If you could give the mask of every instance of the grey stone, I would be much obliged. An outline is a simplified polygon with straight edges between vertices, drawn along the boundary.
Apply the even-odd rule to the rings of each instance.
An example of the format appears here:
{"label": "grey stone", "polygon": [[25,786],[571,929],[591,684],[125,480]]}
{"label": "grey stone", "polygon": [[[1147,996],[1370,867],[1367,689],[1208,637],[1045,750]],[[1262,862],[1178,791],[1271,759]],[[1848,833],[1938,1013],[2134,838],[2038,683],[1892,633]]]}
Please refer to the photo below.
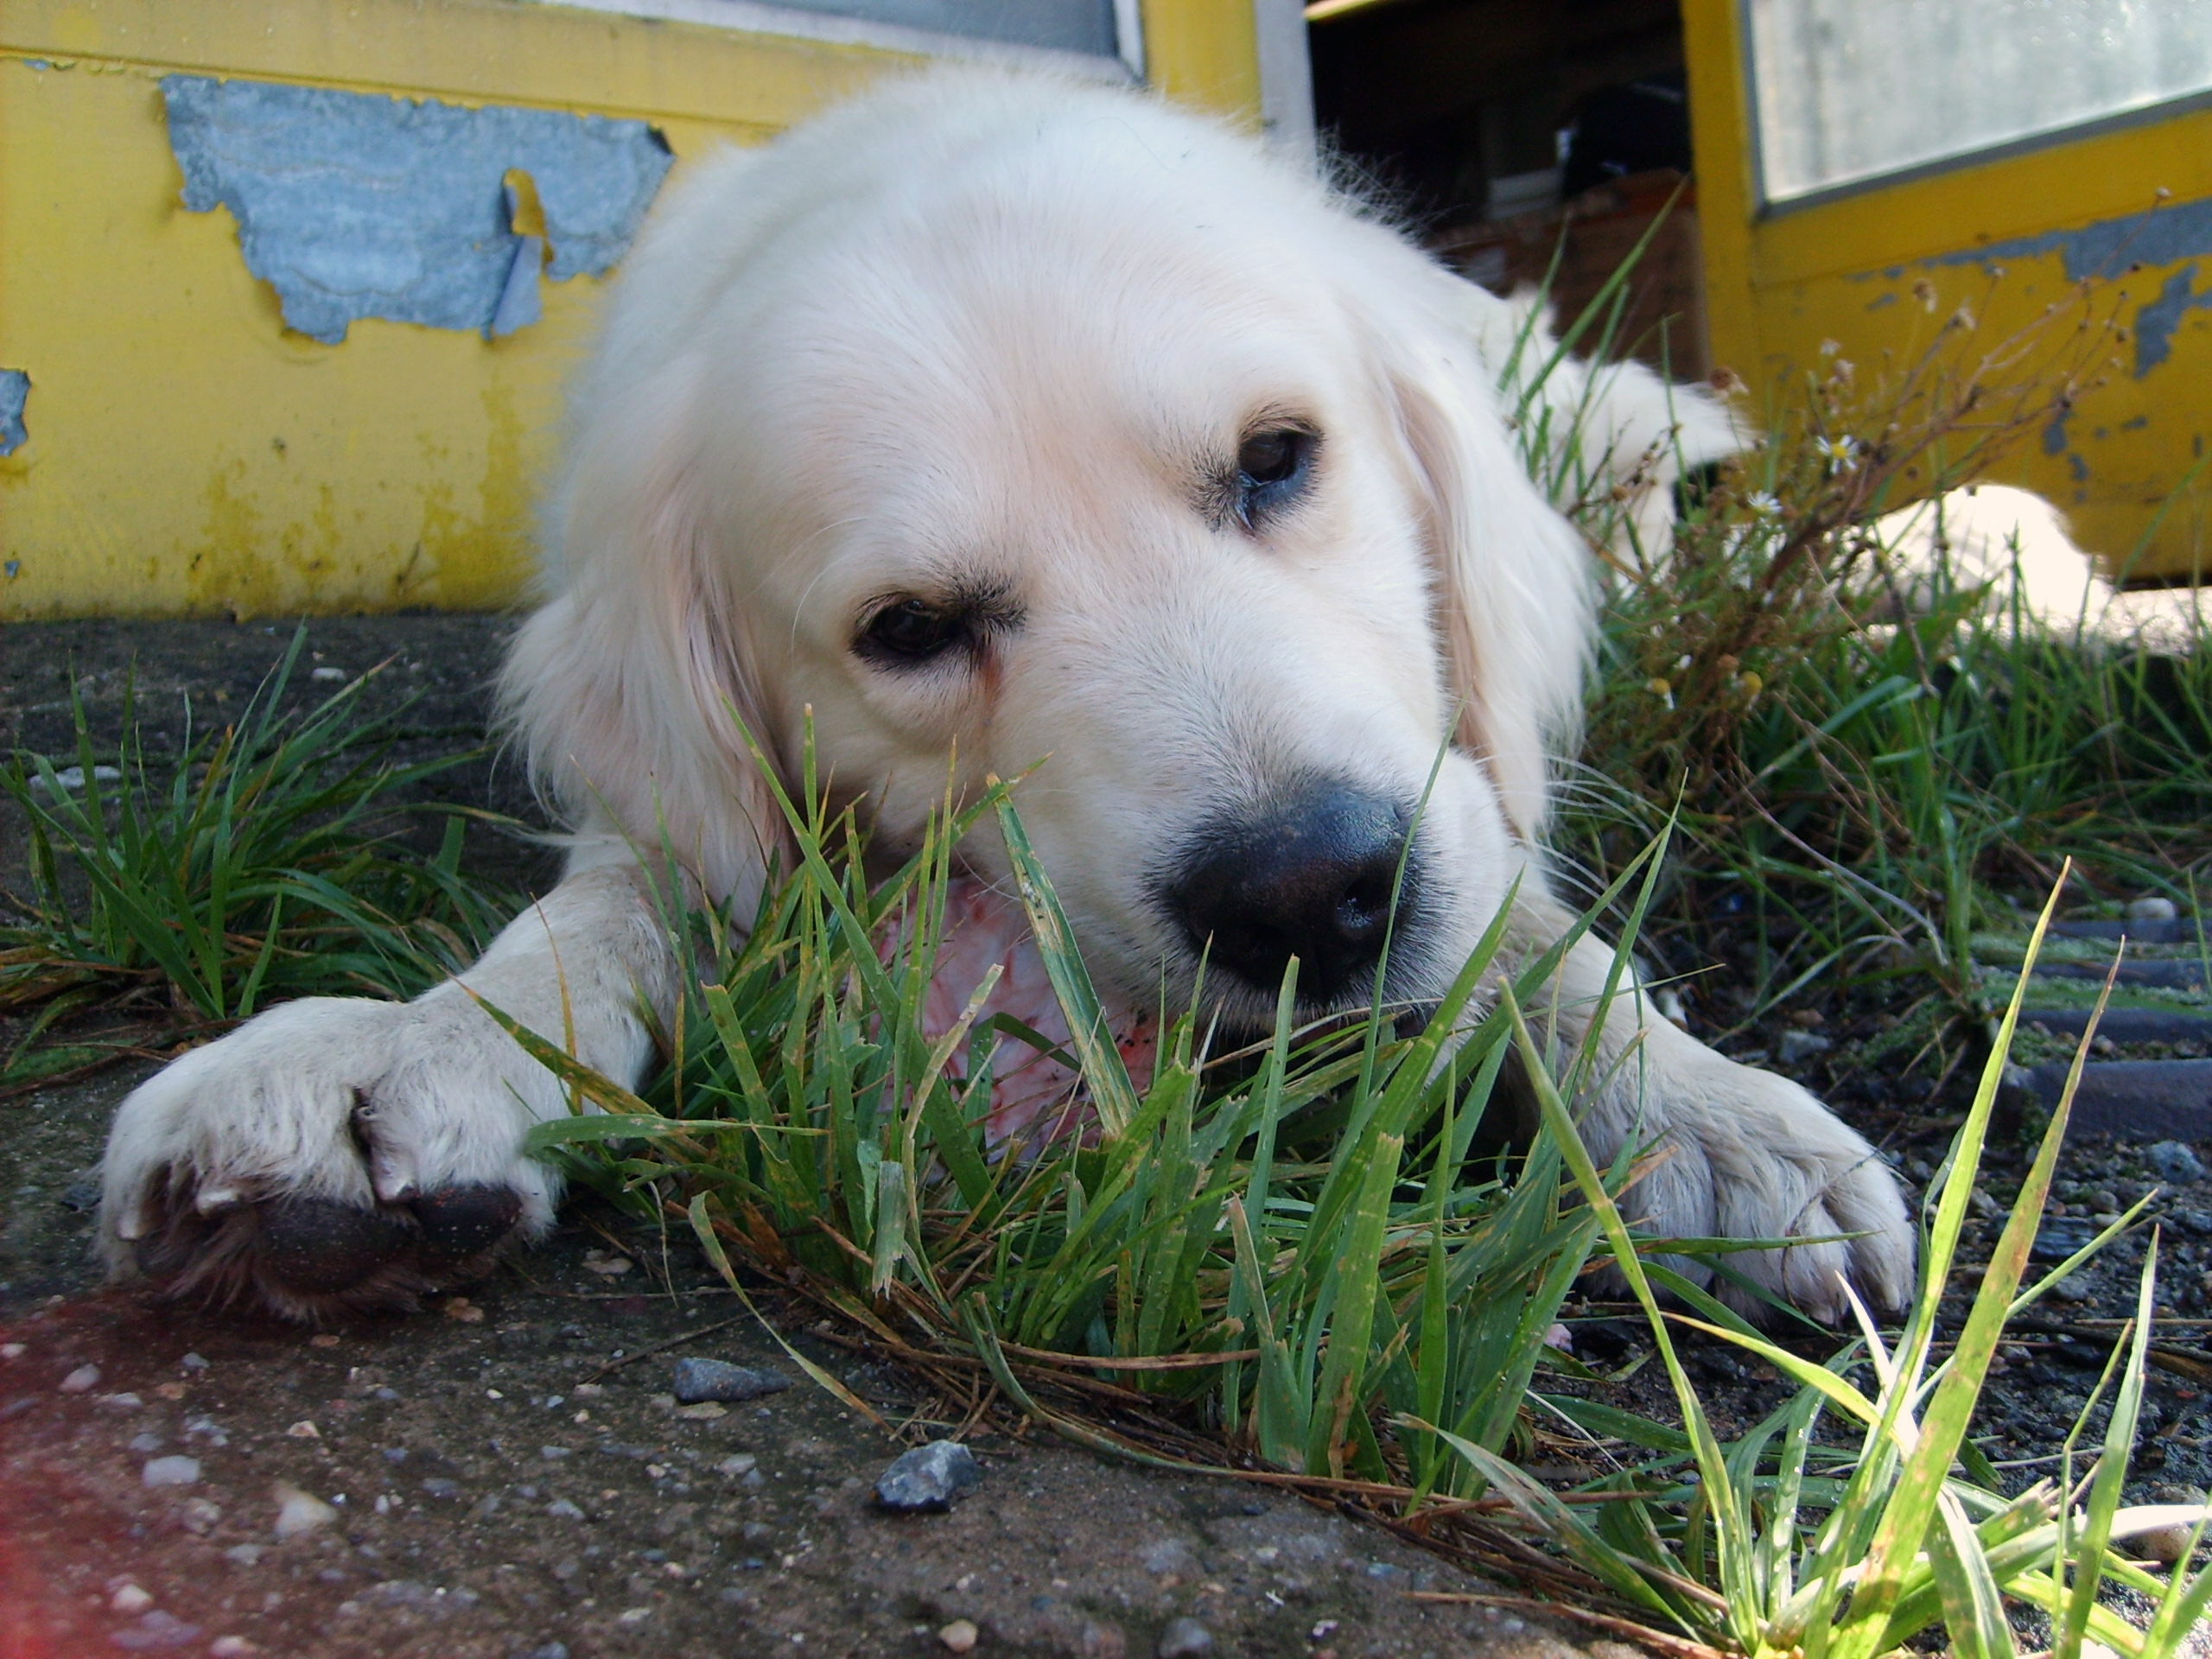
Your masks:
{"label": "grey stone", "polygon": [[2162,1182],[2177,1185],[2196,1182],[2204,1179],[2204,1166],[2191,1147],[2183,1141],[2167,1140],[2153,1143],[2146,1151],[2145,1159],[2153,1172]]}
{"label": "grey stone", "polygon": [[2045,1262],[2061,1262],[2088,1245],[2099,1231],[2082,1218],[2071,1217],[2046,1217],[2041,1221],[2031,1248],[2031,1259]]}
{"label": "grey stone", "polygon": [[[2205,970],[2201,962],[2184,960],[2122,960],[2112,975],[2118,985],[2185,991],[2202,991],[2205,984]],[[2107,966],[2080,963],[2038,962],[2033,971],[2034,978],[2104,982],[2107,976]]]}
{"label": "grey stone", "polygon": [[[2096,1024],[2098,1034],[2119,1044],[2212,1042],[2212,1015],[2153,1008],[2108,1008]],[[2087,1009],[2024,1010],[2020,1020],[2024,1028],[2039,1025],[2052,1034],[2079,1036],[2087,1030],[2090,1011]]]}
{"label": "grey stone", "polygon": [[899,1512],[943,1511],[980,1484],[981,1469],[966,1446],[954,1440],[938,1440],[904,1453],[887,1466],[876,1483],[876,1496],[882,1507]]}
{"label": "grey stone", "polygon": [[772,1370],[744,1367],[715,1359],[685,1357],[675,1362],[671,1390],[677,1402],[685,1404],[743,1402],[787,1389],[791,1385],[790,1378]]}
{"label": "grey stone", "polygon": [[2090,921],[2053,924],[2049,931],[2055,937],[2103,940],[2127,939],[2137,944],[2195,944],[2200,938],[2200,925],[2196,918],[2142,917],[2122,921]]}
{"label": "grey stone", "polygon": [[1832,1039],[1812,1032],[1792,1028],[1783,1032],[1777,1043],[1777,1053],[1780,1063],[1785,1065],[1798,1065],[1832,1048]]}
{"label": "grey stone", "polygon": [[[2141,1142],[2172,1140],[2192,1141],[2212,1138],[2212,1059],[2092,1063],[2083,1068],[2069,1127],[2073,1132],[2106,1133],[2120,1141]],[[2044,1103],[2054,1105],[2062,1094],[2069,1068],[2065,1063],[2051,1062],[2029,1068],[2030,1088]]]}
{"label": "grey stone", "polygon": [[154,1609],[143,1615],[135,1624],[110,1633],[109,1643],[125,1650],[145,1651],[181,1647],[195,1643],[201,1632],[200,1625],[189,1624],[162,1610]]}
{"label": "grey stone", "polygon": [[2132,900],[2126,908],[2130,921],[2171,923],[2177,919],[2177,908],[2171,899],[2159,895],[2149,895]]}
{"label": "grey stone", "polygon": [[1215,1643],[1210,1630],[1198,1619],[1185,1616],[1173,1618],[1162,1629],[1155,1649],[1158,1659],[1200,1659],[1215,1653]]}
{"label": "grey stone", "polygon": [[142,1468],[143,1484],[149,1488],[196,1484],[201,1476],[201,1466],[198,1459],[188,1456],[172,1455],[150,1459]]}

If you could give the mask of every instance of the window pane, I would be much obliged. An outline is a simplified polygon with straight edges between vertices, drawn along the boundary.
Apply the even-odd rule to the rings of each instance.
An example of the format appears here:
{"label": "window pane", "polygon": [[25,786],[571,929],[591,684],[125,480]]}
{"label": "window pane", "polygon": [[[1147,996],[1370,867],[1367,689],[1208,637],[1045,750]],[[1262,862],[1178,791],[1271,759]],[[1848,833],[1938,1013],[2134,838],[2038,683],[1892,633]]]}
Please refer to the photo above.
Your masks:
{"label": "window pane", "polygon": [[1046,48],[1108,57],[1118,55],[1113,0],[773,0],[774,3],[816,13],[902,26],[962,37]]}
{"label": "window pane", "polygon": [[2212,88],[2212,6],[2202,0],[1749,0],[1750,39],[1765,200],[1779,203],[1822,188],[1943,160]]}

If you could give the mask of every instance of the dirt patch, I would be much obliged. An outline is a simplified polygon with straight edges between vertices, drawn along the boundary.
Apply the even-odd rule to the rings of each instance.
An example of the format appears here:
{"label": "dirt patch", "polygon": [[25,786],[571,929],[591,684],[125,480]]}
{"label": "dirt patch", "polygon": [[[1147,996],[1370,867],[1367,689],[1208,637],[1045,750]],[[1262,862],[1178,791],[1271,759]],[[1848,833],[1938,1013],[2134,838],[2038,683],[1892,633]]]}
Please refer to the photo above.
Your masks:
{"label": "dirt patch", "polygon": [[[1421,1602],[1412,1591],[1487,1588],[1391,1540],[1288,1497],[1109,1465],[1065,1447],[978,1438],[982,1486],[947,1515],[893,1517],[873,1507],[872,1483],[897,1446],[885,1433],[810,1384],[709,1415],[667,1394],[673,1357],[695,1353],[792,1370],[750,1317],[731,1326],[732,1300],[683,1274],[662,1288],[643,1253],[619,1290],[585,1262],[598,1236],[577,1223],[499,1280],[410,1319],[323,1334],[162,1307],[122,1293],[59,1299],[8,1322],[0,1376],[0,1477],[9,1494],[0,1535],[12,1588],[0,1618],[0,1651],[78,1655],[141,1646],[313,1654],[493,1656],[687,1653],[889,1655],[939,1651],[938,1630],[969,1619],[990,1652],[1148,1655],[1170,1619],[1198,1618],[1223,1654],[1566,1654],[1559,1642],[1508,1611]],[[817,1349],[893,1421],[912,1409],[891,1375]],[[276,1529],[288,1490],[327,1505],[326,1524],[285,1540]],[[674,1346],[616,1370],[609,1363],[672,1340]]]}

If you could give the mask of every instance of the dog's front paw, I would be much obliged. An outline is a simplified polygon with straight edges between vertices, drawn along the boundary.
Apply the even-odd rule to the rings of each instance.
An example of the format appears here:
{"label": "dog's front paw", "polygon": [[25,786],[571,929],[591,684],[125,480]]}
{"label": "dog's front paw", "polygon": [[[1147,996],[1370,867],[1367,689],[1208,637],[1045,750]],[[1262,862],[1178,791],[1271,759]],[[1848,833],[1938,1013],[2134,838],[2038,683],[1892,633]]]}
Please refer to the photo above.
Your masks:
{"label": "dog's front paw", "polygon": [[169,1292],[265,1307],[293,1319],[411,1307],[421,1292],[480,1274],[509,1240],[543,1233],[558,1193],[550,1172],[522,1154],[523,1133],[532,1118],[559,1109],[557,1084],[474,1006],[448,990],[407,1005],[324,997],[285,1004],[173,1064],[125,1099],[111,1127],[103,1172],[99,1243],[112,1273],[154,1277]]}
{"label": "dog's front paw", "polygon": [[[1875,1312],[1895,1312],[1910,1303],[1915,1287],[1916,1232],[1897,1180],[1873,1147],[1802,1087],[1777,1075],[1732,1062],[1669,1030],[1669,1039],[1655,1033],[1655,1050],[1674,1049],[1660,1068],[1664,1097],[1642,1115],[1646,1139],[1656,1131],[1657,1165],[1626,1195],[1624,1208],[1667,1236],[1814,1241],[1727,1255],[1726,1266],[1760,1289],[1831,1325],[1849,1320],[1847,1282]],[[1764,1313],[1758,1300],[1722,1277],[1713,1287],[1720,1298],[1748,1314]]]}

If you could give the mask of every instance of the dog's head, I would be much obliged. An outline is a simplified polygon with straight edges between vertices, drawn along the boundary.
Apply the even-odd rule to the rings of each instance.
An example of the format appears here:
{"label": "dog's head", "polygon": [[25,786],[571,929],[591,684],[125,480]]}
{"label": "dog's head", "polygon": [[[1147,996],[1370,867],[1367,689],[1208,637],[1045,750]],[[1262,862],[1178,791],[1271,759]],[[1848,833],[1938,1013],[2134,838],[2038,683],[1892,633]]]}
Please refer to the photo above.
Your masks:
{"label": "dog's head", "polygon": [[[822,772],[897,850],[946,793],[1036,768],[1016,798],[1101,984],[1143,1004],[1210,960],[1208,982],[1231,1018],[1264,1013],[1294,953],[1309,1008],[1365,1002],[1392,910],[1391,992],[1418,998],[1449,978],[1521,868],[1543,813],[1548,760],[1575,716],[1590,620],[1591,558],[1519,466],[1481,347],[1501,308],[1294,168],[1228,131],[1126,92],[972,74],[927,78],[875,94],[758,151],[703,163],[633,254],[577,410],[577,435],[551,525],[562,592],[519,642],[509,683],[537,764],[600,831],[673,840],[712,891],[746,896],[772,858],[777,819],[740,739],[742,721],[790,768],[810,715]],[[1003,849],[979,834],[966,856],[982,876],[1003,874]]]}

